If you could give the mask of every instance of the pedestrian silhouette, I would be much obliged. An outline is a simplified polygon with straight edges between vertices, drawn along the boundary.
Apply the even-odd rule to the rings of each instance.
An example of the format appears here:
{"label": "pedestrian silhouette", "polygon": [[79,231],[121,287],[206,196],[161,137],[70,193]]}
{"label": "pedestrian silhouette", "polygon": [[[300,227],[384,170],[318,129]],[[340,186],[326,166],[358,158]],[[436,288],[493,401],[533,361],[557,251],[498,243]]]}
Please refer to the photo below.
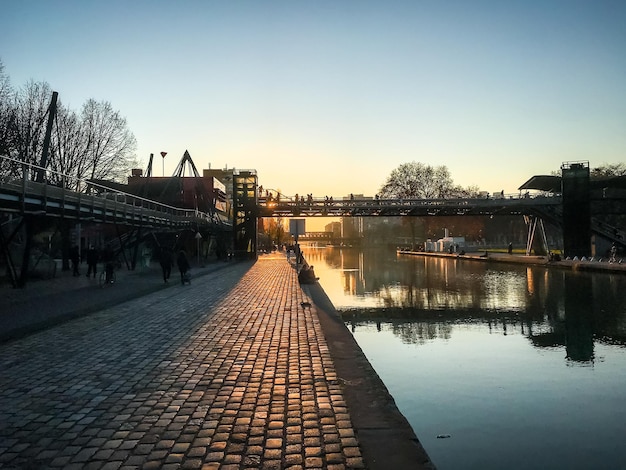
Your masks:
{"label": "pedestrian silhouette", "polygon": [[89,277],[93,272],[93,277],[96,277],[97,268],[97,264],[99,256],[98,255],[98,251],[91,244],[87,251],[86,256],[86,260],[88,268],[87,277]]}
{"label": "pedestrian silhouette", "polygon": [[79,276],[79,271],[80,255],[79,248],[77,245],[73,245],[71,249],[70,254],[70,259],[72,264],[73,276]]}
{"label": "pedestrian silhouette", "polygon": [[180,274],[181,280],[181,284],[190,283],[189,273],[190,265],[187,258],[186,254],[184,250],[180,250],[177,257],[177,264]]}
{"label": "pedestrian silhouette", "polygon": [[168,247],[162,247],[160,255],[160,260],[159,260],[162,270],[163,279],[165,283],[167,283],[171,273],[171,269],[173,264],[173,255],[172,250]]}
{"label": "pedestrian silhouette", "polygon": [[104,262],[105,266],[105,281],[108,283],[113,281],[113,274],[115,267],[115,255],[113,251],[110,247],[106,247],[102,254],[102,258]]}
{"label": "pedestrian silhouette", "polygon": [[301,284],[312,284],[316,282],[319,278],[315,276],[314,266],[305,264],[300,271],[298,275],[298,279]]}

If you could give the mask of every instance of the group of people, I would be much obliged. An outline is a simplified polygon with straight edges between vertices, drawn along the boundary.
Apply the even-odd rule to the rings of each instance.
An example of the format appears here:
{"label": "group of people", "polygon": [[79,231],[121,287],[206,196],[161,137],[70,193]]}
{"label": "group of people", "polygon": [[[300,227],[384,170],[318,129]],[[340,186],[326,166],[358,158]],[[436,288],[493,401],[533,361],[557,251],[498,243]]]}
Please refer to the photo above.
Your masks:
{"label": "group of people", "polygon": [[[86,277],[96,278],[98,261],[103,261],[107,280],[111,278],[114,268],[115,257],[112,251],[108,248],[100,252],[91,244],[83,253],[82,257],[78,246],[75,245],[71,248],[69,257],[72,265],[73,276],[79,276],[80,272],[79,268],[81,261],[85,261],[87,265],[87,270]],[[168,247],[162,247],[160,251],[160,257],[159,262],[162,269],[163,280],[166,284],[170,277],[172,268],[175,262],[180,274],[181,284],[189,283],[189,276],[190,264],[188,259],[184,250],[180,250],[175,257],[172,249]]]}
{"label": "group of people", "polygon": [[[163,280],[167,284],[171,274],[172,267],[174,264],[174,254],[172,249],[168,247],[161,247],[160,259],[159,260],[162,270]],[[190,264],[184,250],[180,250],[177,255],[175,261],[180,273],[181,284],[189,283],[189,276]]]}
{"label": "group of people", "polygon": [[[300,204],[304,205],[305,201],[305,200],[304,196],[300,196],[296,193],[294,197],[296,204]],[[313,197],[312,193],[306,195],[306,201],[309,205],[313,203]]]}
{"label": "group of people", "polygon": [[286,246],[287,260],[291,262],[292,255],[295,256],[295,260],[296,266],[300,268],[298,272],[298,280],[300,284],[313,284],[319,280],[315,273],[313,265],[309,265],[306,261],[300,246],[297,244]]}
{"label": "group of people", "polygon": [[313,284],[320,279],[315,274],[314,265],[309,265],[305,263],[300,270],[298,274],[298,280],[300,284]]}
{"label": "group of people", "polygon": [[271,202],[273,200],[277,201],[275,202],[280,202],[280,193],[278,192],[277,191],[275,196],[272,195],[272,191],[271,193],[270,190],[265,190],[265,196],[263,196],[263,188],[261,185],[259,188],[259,198],[261,198],[265,197],[265,198],[267,202]]}
{"label": "group of people", "polygon": [[86,277],[91,277],[95,278],[97,273],[97,265],[99,261],[103,261],[105,264],[105,270],[107,278],[109,280],[114,269],[114,255],[111,249],[107,248],[100,252],[92,245],[89,246],[87,250],[85,250],[81,260],[81,254],[78,246],[74,245],[70,251],[70,259],[72,266],[73,276],[79,276],[80,274],[79,268],[81,261],[85,261],[87,265],[87,270]]}

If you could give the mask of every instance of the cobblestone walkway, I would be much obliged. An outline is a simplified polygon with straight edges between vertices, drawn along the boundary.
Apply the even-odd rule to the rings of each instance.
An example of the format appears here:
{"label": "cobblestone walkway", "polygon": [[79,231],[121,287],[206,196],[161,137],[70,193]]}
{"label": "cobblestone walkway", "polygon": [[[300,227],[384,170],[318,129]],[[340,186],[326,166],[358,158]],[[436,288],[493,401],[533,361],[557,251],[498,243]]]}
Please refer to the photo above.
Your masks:
{"label": "cobblestone walkway", "polygon": [[242,263],[193,280],[192,285],[172,287],[0,346],[0,468],[136,469],[340,469],[365,468],[330,355],[315,310],[302,302],[308,302],[297,282],[296,273],[284,258],[261,257],[256,263]]}

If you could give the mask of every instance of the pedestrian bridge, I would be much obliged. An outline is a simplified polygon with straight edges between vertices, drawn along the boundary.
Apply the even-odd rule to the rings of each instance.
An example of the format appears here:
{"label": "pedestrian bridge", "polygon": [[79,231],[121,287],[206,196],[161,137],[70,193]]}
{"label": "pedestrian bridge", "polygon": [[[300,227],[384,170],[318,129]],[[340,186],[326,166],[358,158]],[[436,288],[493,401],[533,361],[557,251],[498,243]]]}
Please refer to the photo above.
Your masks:
{"label": "pedestrian bridge", "polygon": [[540,214],[547,216],[557,213],[562,203],[561,195],[545,195],[533,196],[526,194],[522,195],[508,195],[501,197],[460,198],[446,199],[404,199],[354,198],[336,200],[329,198],[312,198],[306,201],[297,201],[289,199],[269,199],[264,197],[258,198],[258,209],[260,217],[325,217],[380,216],[386,217],[399,216],[452,216],[475,215],[480,216],[503,215],[527,215]]}
{"label": "pedestrian bridge", "polygon": [[92,192],[88,194],[25,179],[0,181],[0,212],[19,214],[26,214],[73,219],[78,221],[117,224],[133,226],[145,226],[163,229],[180,229],[216,225],[230,225],[229,221],[222,215],[215,213],[211,214],[192,209],[178,208],[127,193],[115,191],[92,184]]}

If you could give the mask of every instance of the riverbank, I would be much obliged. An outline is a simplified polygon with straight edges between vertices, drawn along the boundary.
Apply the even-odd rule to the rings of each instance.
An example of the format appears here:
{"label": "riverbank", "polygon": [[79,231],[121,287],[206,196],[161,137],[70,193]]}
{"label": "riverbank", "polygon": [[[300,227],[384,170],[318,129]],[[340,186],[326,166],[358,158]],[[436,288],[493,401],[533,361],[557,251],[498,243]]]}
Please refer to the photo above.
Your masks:
{"label": "riverbank", "polygon": [[447,258],[485,262],[508,263],[551,267],[576,271],[589,271],[626,274],[626,264],[618,260],[618,262],[614,262],[590,260],[566,260],[554,261],[545,256],[525,255],[510,254],[504,253],[480,252],[460,254],[456,253],[429,252],[405,250],[397,250],[397,254],[402,255],[443,258]]}

